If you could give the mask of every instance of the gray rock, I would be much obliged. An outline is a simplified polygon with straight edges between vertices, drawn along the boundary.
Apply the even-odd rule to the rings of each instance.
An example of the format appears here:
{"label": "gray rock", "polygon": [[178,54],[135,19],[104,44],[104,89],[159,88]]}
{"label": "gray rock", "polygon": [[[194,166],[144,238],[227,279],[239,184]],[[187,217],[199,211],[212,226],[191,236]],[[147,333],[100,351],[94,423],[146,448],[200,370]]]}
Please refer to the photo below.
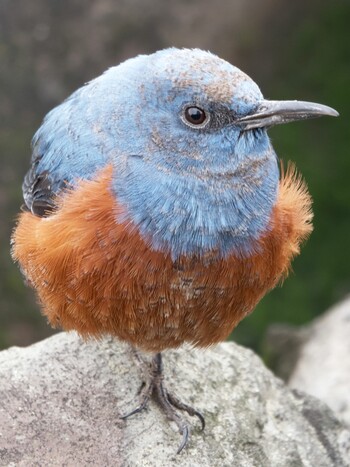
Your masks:
{"label": "gray rock", "polygon": [[331,407],[340,419],[350,425],[350,308],[350,298],[335,306],[309,326],[309,337],[299,350],[299,358],[289,381],[289,385],[302,390],[321,399]]}
{"label": "gray rock", "polygon": [[28,348],[12,348],[0,353],[0,466],[7,466],[135,466],[226,466],[253,467],[345,466],[350,464],[350,433],[335,417],[330,409],[315,399],[298,392],[288,390],[282,382],[271,374],[251,351],[230,343],[224,343],[211,350],[193,350],[188,348],[167,352],[164,358],[167,384],[184,400],[195,406],[205,414],[207,426],[203,433],[198,430],[198,422],[192,419],[194,427],[188,448],[179,455],[174,455],[181,438],[176,428],[169,424],[153,401],[147,410],[123,422],[118,416],[135,406],[135,396],[140,384],[139,369],[133,364],[128,348],[113,340],[83,342],[75,333],[61,333]]}
{"label": "gray rock", "polygon": [[274,374],[286,381],[288,380],[294,370],[297,363],[300,357],[301,349],[310,336],[311,332],[308,326],[297,327],[286,323],[272,323],[267,330],[262,345],[262,352],[264,356],[264,360],[268,363],[269,368],[274,372]]}

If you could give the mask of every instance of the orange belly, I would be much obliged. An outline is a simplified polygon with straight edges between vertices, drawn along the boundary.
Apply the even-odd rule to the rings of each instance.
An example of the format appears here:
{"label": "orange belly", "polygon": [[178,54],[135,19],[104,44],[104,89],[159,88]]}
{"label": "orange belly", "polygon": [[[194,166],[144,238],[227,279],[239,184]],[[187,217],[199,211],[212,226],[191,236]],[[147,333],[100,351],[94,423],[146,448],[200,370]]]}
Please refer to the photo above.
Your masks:
{"label": "orange belly", "polygon": [[44,312],[53,326],[60,326],[66,330],[76,329],[83,336],[114,335],[145,350],[156,351],[179,346],[185,341],[197,346],[208,346],[225,339],[242,318],[254,308],[263,295],[287,275],[292,258],[299,253],[299,246],[312,230],[311,200],[305,186],[290,168],[280,181],[278,200],[273,210],[268,231],[256,244],[255,253],[246,259],[234,255],[219,260],[209,254],[204,261],[192,256],[173,262],[168,254],[152,251],[131,224],[116,224],[115,220],[119,209],[109,188],[112,174],[112,167],[107,167],[92,181],[82,181],[75,190],[64,193],[58,201],[58,211],[46,218],[39,218],[30,213],[22,213],[13,235],[13,256],[19,263],[27,279],[37,293]]}

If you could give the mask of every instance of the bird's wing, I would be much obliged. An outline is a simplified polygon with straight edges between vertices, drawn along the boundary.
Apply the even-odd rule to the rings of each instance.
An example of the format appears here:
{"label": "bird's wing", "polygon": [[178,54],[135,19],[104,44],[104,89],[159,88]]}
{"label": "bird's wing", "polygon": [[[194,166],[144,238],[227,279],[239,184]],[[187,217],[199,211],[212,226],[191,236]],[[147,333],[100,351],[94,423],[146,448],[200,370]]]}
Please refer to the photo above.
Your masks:
{"label": "bird's wing", "polygon": [[65,180],[60,180],[55,177],[54,172],[50,172],[47,170],[41,170],[38,167],[41,157],[34,149],[31,162],[31,166],[24,178],[22,187],[24,202],[25,203],[22,207],[22,210],[28,210],[40,217],[47,217],[55,208],[55,196],[68,185]]}
{"label": "bird's wing", "polygon": [[98,140],[94,146],[90,140],[84,143],[76,144],[73,138],[69,140],[64,132],[59,133],[59,130],[53,129],[53,133],[57,133],[52,142],[48,143],[48,131],[44,128],[33,139],[33,150],[30,169],[25,176],[22,187],[24,202],[22,209],[31,212],[40,217],[44,217],[48,216],[55,210],[57,196],[64,190],[68,188],[73,188],[80,180],[93,178],[96,172],[104,167],[108,162],[108,158],[104,153]]}

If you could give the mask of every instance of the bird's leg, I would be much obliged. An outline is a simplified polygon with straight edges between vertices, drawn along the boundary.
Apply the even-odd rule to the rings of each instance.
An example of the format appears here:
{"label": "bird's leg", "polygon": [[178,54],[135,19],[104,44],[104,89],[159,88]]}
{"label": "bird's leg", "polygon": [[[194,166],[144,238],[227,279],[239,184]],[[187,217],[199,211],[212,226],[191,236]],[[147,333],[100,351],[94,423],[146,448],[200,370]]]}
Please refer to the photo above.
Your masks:
{"label": "bird's leg", "polygon": [[121,417],[123,420],[145,409],[151,397],[153,396],[168,418],[176,423],[183,437],[177,452],[179,454],[187,444],[189,439],[190,431],[189,425],[186,419],[182,417],[177,413],[176,409],[187,412],[191,416],[197,416],[201,423],[201,429],[203,430],[205,426],[205,421],[202,414],[188,405],[182,402],[175,396],[168,392],[163,383],[163,370],[162,357],[161,353],[157,353],[153,358],[150,364],[144,360],[136,350],[132,350],[138,364],[148,371],[148,377],[146,382],[142,385],[139,393],[140,397],[140,404],[131,412]]}
{"label": "bird's leg", "polygon": [[151,367],[150,362],[144,359],[142,355],[135,347],[131,346],[130,345],[131,352],[136,364],[140,369],[141,374],[142,378],[142,381],[137,394],[140,394],[143,390],[146,385],[146,382],[149,377]]}

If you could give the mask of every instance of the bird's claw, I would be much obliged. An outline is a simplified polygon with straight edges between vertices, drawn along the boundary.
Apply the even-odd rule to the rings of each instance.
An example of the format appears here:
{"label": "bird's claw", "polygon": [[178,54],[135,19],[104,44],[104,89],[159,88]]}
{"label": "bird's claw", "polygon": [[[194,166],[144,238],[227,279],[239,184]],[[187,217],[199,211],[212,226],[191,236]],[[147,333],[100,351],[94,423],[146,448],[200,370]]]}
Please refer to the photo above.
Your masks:
{"label": "bird's claw", "polygon": [[205,427],[205,420],[202,414],[190,406],[182,402],[175,396],[167,391],[163,384],[162,366],[161,355],[157,354],[152,362],[149,380],[147,384],[143,383],[139,392],[141,400],[140,404],[133,410],[120,418],[124,420],[135,414],[140,412],[146,408],[151,397],[153,396],[156,400],[169,420],[171,420],[175,422],[182,436],[182,440],[177,450],[177,455],[187,446],[190,435],[190,428],[187,421],[177,413],[176,409],[186,412],[191,416],[195,416],[201,421],[201,432]]}
{"label": "bird's claw", "polygon": [[192,407],[186,404],[181,401],[175,396],[172,394],[168,392],[166,392],[170,404],[176,408],[180,410],[185,411],[191,416],[195,416],[200,420],[201,426],[201,430],[202,432],[205,428],[205,419],[203,415],[198,411]]}
{"label": "bird's claw", "polygon": [[183,427],[182,435],[183,435],[182,441],[177,450],[176,454],[178,454],[187,446],[190,433],[189,428],[187,425]]}

